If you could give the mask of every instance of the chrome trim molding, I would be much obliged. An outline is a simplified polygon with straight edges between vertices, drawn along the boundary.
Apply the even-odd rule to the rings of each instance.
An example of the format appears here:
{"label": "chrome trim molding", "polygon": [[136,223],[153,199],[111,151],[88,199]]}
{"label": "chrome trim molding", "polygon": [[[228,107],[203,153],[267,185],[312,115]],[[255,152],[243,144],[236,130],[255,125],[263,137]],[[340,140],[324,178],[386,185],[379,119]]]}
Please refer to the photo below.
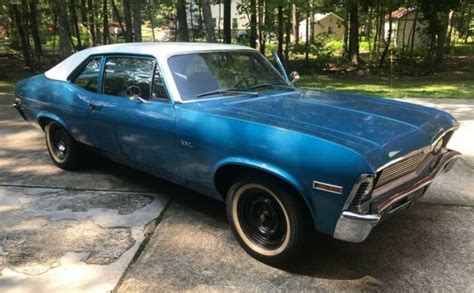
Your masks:
{"label": "chrome trim molding", "polygon": [[424,152],[429,153],[427,152],[431,152],[431,144],[430,146],[426,146],[411,152],[403,156],[389,162],[383,165],[376,170],[377,173],[388,167],[393,165],[416,154],[419,153]]}
{"label": "chrome trim molding", "polygon": [[[380,204],[368,214],[356,213],[346,210],[351,201],[361,182],[361,178],[368,175],[362,175],[354,186],[352,191],[337,222],[333,235],[334,238],[345,241],[357,243],[364,241],[368,236],[373,228],[380,222],[384,216],[391,214],[408,207],[414,203],[418,198],[418,196],[410,196],[415,192],[430,185],[438,174],[442,172],[448,172],[454,164],[461,156],[460,152],[444,149],[436,167],[429,175],[421,179],[410,187],[393,195],[389,198]],[[407,202],[397,206],[399,202],[408,198]]]}
{"label": "chrome trim molding", "polygon": [[[331,193],[338,194],[340,194],[339,195],[343,193],[343,187],[341,186],[330,184],[318,181],[313,181],[313,189],[319,190]],[[340,189],[340,192],[333,191],[316,187],[317,184],[325,185],[331,187],[337,188]]]}

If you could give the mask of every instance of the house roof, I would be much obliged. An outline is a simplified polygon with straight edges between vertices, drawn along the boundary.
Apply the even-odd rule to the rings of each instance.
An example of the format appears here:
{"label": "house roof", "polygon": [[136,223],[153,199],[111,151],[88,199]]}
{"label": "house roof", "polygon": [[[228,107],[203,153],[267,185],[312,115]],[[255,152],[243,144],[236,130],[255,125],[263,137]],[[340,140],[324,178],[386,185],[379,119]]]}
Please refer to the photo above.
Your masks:
{"label": "house roof", "polygon": [[[409,13],[415,10],[415,8],[409,8],[401,7],[391,12],[392,20],[398,20],[400,19]],[[388,21],[390,16],[388,13],[385,17],[385,20]]]}
{"label": "house roof", "polygon": [[[344,19],[334,13],[330,12],[331,13],[318,13],[314,14],[314,21],[317,22],[322,20],[326,18],[327,17],[332,15],[341,20],[343,20]],[[300,22],[300,25],[304,25],[306,22],[306,18]]]}

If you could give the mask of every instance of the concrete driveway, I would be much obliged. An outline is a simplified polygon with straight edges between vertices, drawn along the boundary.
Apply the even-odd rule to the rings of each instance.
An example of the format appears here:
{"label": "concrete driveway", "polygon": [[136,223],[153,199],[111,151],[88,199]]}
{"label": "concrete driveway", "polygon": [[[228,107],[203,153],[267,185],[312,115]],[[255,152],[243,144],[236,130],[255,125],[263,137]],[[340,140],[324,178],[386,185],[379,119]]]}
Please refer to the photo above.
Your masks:
{"label": "concrete driveway", "polygon": [[77,172],[66,172],[53,165],[46,150],[42,132],[25,123],[10,106],[13,100],[12,95],[0,94],[0,292],[56,292],[71,291],[104,292],[112,290],[116,285],[148,234],[154,229],[158,218],[168,202],[170,185],[173,193],[179,193],[179,189],[155,178],[92,156],[83,171]]}
{"label": "concrete driveway", "polygon": [[[188,290],[199,291],[256,290],[260,291],[277,290],[365,291],[386,290],[394,291],[405,290],[417,291],[440,290],[473,292],[474,288],[474,237],[473,170],[459,163],[453,173],[460,176],[440,178],[425,199],[428,203],[419,203],[410,210],[379,225],[367,241],[361,244],[349,244],[319,235],[315,236],[307,257],[290,271],[277,270],[258,262],[246,255],[233,239],[225,219],[224,206],[190,191],[142,173],[92,156],[84,171],[76,172],[64,172],[52,164],[45,148],[42,133],[21,120],[10,107],[12,96],[0,94],[0,292],[45,292],[74,291],[103,292],[115,289],[122,292]],[[416,102],[433,104],[438,107],[452,107],[462,121],[461,134],[453,139],[452,144],[465,153],[469,162],[473,161],[474,152],[469,121],[473,122],[474,103],[470,101],[452,100],[446,101],[422,100]]]}

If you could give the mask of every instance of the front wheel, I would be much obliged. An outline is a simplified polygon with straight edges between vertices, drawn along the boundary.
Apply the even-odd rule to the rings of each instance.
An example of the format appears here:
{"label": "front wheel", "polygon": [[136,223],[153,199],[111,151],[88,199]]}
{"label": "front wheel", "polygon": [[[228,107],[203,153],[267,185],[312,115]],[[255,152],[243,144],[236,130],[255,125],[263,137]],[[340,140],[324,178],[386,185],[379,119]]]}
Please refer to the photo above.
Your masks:
{"label": "front wheel", "polygon": [[66,129],[56,122],[50,121],[45,127],[45,136],[47,148],[51,158],[56,165],[63,169],[68,170],[72,170],[77,168],[79,164],[79,159],[78,157],[80,152],[78,143],[74,140],[66,130]]}
{"label": "front wheel", "polygon": [[270,181],[250,180],[244,180],[236,183],[229,190],[227,201],[227,216],[234,235],[243,248],[256,259],[271,265],[281,267],[289,265],[295,260],[295,256],[302,252],[309,230],[306,208],[299,198],[282,185]]}

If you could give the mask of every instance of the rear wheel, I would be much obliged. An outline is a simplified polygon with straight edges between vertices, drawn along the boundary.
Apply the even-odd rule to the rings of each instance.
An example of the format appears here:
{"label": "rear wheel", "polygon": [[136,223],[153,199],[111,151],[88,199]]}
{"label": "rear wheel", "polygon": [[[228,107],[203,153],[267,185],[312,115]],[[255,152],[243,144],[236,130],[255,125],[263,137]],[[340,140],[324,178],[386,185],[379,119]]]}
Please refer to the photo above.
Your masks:
{"label": "rear wheel", "polygon": [[280,267],[290,265],[297,255],[303,249],[309,230],[308,220],[306,216],[306,208],[298,198],[282,185],[270,181],[252,180],[243,180],[234,184],[229,191],[227,201],[227,216],[235,237],[244,249],[251,255],[261,261],[271,265]]}
{"label": "rear wheel", "polygon": [[70,170],[78,168],[79,163],[79,159],[78,157],[80,152],[78,143],[74,141],[67,131],[59,123],[52,121],[45,126],[45,135],[46,143],[50,156],[55,164],[61,168],[66,170]]}

